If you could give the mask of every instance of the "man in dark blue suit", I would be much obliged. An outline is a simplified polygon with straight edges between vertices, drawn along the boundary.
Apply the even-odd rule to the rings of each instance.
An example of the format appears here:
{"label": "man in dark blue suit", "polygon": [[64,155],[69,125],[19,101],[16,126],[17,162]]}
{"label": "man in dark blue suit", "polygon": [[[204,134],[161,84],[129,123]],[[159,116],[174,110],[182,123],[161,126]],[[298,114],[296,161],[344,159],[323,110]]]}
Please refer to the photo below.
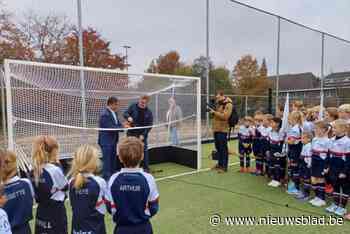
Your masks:
{"label": "man in dark blue suit", "polygon": [[[108,180],[111,175],[115,172],[121,169],[122,165],[117,156],[117,145],[119,138],[119,131],[99,131],[98,139],[98,143],[101,148],[103,159],[103,178]],[[99,119],[99,128],[107,128],[114,129],[123,127],[121,123],[118,118],[117,112],[119,108],[119,100],[114,96],[108,98],[106,107],[101,113]]]}
{"label": "man in dark blue suit", "polygon": [[124,117],[127,121],[129,126],[134,127],[146,127],[139,129],[132,129],[127,131],[127,136],[132,136],[140,138],[144,143],[144,152],[143,167],[144,171],[149,172],[149,165],[148,142],[148,135],[152,127],[153,123],[153,115],[151,111],[147,106],[149,100],[149,96],[143,96],[139,98],[138,103],[132,103],[129,107],[124,113]]}

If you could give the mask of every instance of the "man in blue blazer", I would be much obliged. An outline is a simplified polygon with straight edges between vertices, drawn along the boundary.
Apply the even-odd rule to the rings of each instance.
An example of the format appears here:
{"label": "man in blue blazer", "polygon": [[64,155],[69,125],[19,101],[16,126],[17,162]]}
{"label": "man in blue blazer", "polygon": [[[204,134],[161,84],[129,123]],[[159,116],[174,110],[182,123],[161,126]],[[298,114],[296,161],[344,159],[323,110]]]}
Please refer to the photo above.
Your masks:
{"label": "man in blue blazer", "polygon": [[149,165],[148,142],[148,135],[152,128],[153,122],[153,115],[151,111],[147,106],[149,100],[149,96],[143,96],[139,98],[138,102],[131,104],[128,109],[124,112],[123,116],[127,121],[129,126],[134,127],[145,127],[140,129],[132,129],[127,131],[127,136],[132,136],[140,138],[144,143],[144,152],[143,167],[144,171],[149,172]]}
{"label": "man in blue blazer", "polygon": [[[106,131],[100,130],[98,136],[98,143],[101,148],[103,159],[103,166],[102,170],[104,179],[108,180],[113,173],[121,169],[122,165],[117,156],[117,146],[119,138],[119,131]],[[119,121],[118,117],[117,112],[119,108],[119,100],[114,96],[108,98],[107,102],[107,106],[102,111],[99,118],[99,128],[107,128],[114,129],[123,127],[122,123]]]}

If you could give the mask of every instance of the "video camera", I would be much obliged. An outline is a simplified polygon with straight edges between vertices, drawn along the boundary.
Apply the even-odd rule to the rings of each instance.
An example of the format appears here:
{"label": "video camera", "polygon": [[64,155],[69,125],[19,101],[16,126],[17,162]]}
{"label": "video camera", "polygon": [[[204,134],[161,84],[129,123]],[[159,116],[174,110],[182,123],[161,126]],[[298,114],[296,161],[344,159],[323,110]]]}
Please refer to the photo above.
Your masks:
{"label": "video camera", "polygon": [[214,99],[213,99],[208,103],[206,103],[206,112],[211,112],[209,111],[214,110],[215,112],[216,108],[216,104]]}

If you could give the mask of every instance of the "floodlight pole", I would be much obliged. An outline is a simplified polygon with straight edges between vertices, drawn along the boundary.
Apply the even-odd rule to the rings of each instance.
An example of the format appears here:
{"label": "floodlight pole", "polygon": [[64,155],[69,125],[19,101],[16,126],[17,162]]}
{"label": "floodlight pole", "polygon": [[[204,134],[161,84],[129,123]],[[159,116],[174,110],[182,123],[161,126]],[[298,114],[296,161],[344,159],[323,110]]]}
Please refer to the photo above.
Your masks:
{"label": "floodlight pole", "polygon": [[6,94],[7,114],[7,122],[8,130],[7,128],[8,140],[8,144],[7,146],[9,150],[13,151],[15,150],[15,146],[13,130],[13,126],[14,122],[13,119],[13,115],[12,110],[13,112],[12,99],[12,95],[10,70],[9,61],[7,60],[4,61],[5,80]]}
{"label": "floodlight pole", "polygon": [[125,49],[125,53],[124,64],[126,67],[126,71],[128,71],[129,64],[128,61],[128,49],[132,48],[130,47],[132,46],[125,45],[123,46],[121,46]]}
{"label": "floodlight pole", "polygon": [[6,122],[6,105],[5,96],[6,91],[4,86],[5,84],[5,75],[1,69],[0,72],[1,73],[2,73],[1,77],[3,78],[0,80],[1,88],[1,105],[2,117],[3,133],[5,144],[6,146],[7,144],[7,134],[6,127],[7,129]]}
{"label": "floodlight pole", "polygon": [[[79,65],[82,67],[84,67],[84,63],[83,44],[83,38],[82,19],[82,13],[81,0],[77,0],[77,6],[78,20],[79,40]],[[82,113],[83,127],[87,127],[86,104],[86,93],[85,88],[84,71],[82,70],[80,70],[80,77],[82,101]]]}
{"label": "floodlight pole", "polygon": [[[210,67],[209,48],[209,0],[206,0],[206,74],[205,72],[206,78],[206,103],[208,103],[210,102],[209,81],[209,72]],[[210,125],[209,118],[209,112],[207,112],[206,115],[206,120],[207,134],[208,136],[209,126]]]}
{"label": "floodlight pole", "polygon": [[322,48],[321,57],[321,78],[320,99],[320,109],[319,118],[322,119],[323,119],[324,103],[324,47],[325,35],[323,32],[321,35],[321,50]]}
{"label": "floodlight pole", "polygon": [[281,19],[278,15],[277,20],[278,18],[277,33],[277,55],[276,72],[276,88],[275,92],[276,97],[275,104],[276,102],[275,112],[276,114],[279,107],[279,84],[280,66],[280,31],[280,25]]}

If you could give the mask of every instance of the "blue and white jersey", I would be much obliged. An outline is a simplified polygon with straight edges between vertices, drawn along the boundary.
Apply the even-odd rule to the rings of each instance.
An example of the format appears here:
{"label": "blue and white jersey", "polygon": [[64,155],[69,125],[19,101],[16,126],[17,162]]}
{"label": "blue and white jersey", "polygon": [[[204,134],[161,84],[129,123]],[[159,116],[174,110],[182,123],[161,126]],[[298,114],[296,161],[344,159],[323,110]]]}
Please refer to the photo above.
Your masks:
{"label": "blue and white jersey", "polygon": [[1,208],[0,209],[0,233],[3,234],[12,234],[11,230],[11,226],[8,219],[8,216],[5,211]]}
{"label": "blue and white jersey", "polygon": [[345,163],[346,157],[349,153],[350,149],[350,140],[348,136],[344,136],[340,138],[334,137],[331,140],[331,142],[329,152],[330,158],[339,158],[343,160]]}
{"label": "blue and white jersey", "polygon": [[312,146],[311,142],[308,143],[303,145],[302,151],[301,152],[300,159],[303,160],[306,164],[309,169],[311,167],[312,155]]}
{"label": "blue and white jersey", "polygon": [[259,140],[261,137],[260,128],[261,130],[261,125],[257,125],[259,126],[255,126],[253,130],[253,138],[257,140]]}
{"label": "blue and white jersey", "polygon": [[285,134],[281,131],[276,131],[272,130],[271,132],[270,130],[268,137],[270,144],[277,145],[283,143],[285,136]]}
{"label": "blue and white jersey", "polygon": [[313,156],[317,156],[324,160],[327,158],[331,144],[331,140],[327,137],[315,137],[312,141],[312,154]]}
{"label": "blue and white jersey", "polygon": [[120,172],[115,173],[110,179],[108,185],[108,201],[113,217],[113,221],[119,226],[127,226],[145,223],[158,212],[159,206],[159,193],[154,179],[152,175],[143,171],[141,168],[122,168]]}
{"label": "blue and white jersey", "polygon": [[12,229],[20,227],[26,224],[33,218],[32,214],[32,210],[34,197],[34,192],[31,183],[28,179],[22,179],[17,176],[15,176],[6,183],[4,187],[4,194],[7,199],[7,201],[3,208],[7,214]]}
{"label": "blue and white jersey", "polygon": [[268,140],[269,134],[272,130],[272,128],[270,127],[261,126],[261,128],[259,130],[261,134],[261,137],[266,140]]}
{"label": "blue and white jersey", "polygon": [[240,141],[245,141],[243,142],[251,141],[253,136],[253,129],[249,127],[247,127],[244,125],[240,125],[238,133],[238,137]]}
{"label": "blue and white jersey", "polygon": [[301,127],[297,124],[293,126],[290,126],[287,131],[287,140],[289,144],[292,142],[294,142],[291,144],[299,144],[301,142],[302,132]]}
{"label": "blue and white jersey", "polygon": [[90,173],[82,174],[86,179],[86,183],[78,190],[74,188],[74,179],[69,180],[69,196],[70,202],[72,209],[72,233],[82,233],[101,234],[106,233],[105,227],[104,216],[106,212],[106,204],[105,199],[107,195],[107,184],[104,179],[101,178]]}
{"label": "blue and white jersey", "polygon": [[62,169],[58,166],[50,163],[46,163],[43,169],[42,173],[39,179],[39,184],[33,183],[37,202],[39,203],[46,203],[52,200],[57,201],[64,201],[66,197],[65,193],[68,187],[68,182],[66,178],[63,173]]}
{"label": "blue and white jersey", "polygon": [[315,129],[314,123],[311,121],[304,121],[302,129],[303,132],[308,132],[313,133],[314,131],[314,127]]}

